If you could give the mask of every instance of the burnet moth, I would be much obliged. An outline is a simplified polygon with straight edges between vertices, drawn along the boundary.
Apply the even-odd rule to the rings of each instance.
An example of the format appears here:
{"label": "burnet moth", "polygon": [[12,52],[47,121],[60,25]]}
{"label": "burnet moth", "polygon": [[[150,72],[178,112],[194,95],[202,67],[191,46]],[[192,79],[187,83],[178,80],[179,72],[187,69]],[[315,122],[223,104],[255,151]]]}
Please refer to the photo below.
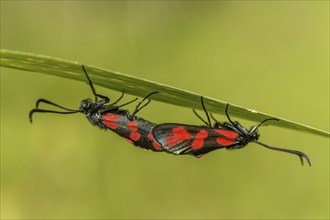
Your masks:
{"label": "burnet moth", "polygon": [[[128,110],[119,109],[137,100],[136,98],[126,103],[119,105],[115,105],[123,98],[124,92],[114,103],[109,103],[110,99],[106,96],[97,94],[92,82],[90,79],[84,66],[82,64],[82,67],[95,98],[94,102],[89,98],[82,100],[80,104],[80,108],[77,110],[67,108],[54,103],[45,99],[39,99],[36,103],[36,108],[31,110],[29,114],[30,121],[32,124],[32,117],[34,113],[45,113],[66,114],[83,113],[87,118],[91,124],[106,130],[108,129],[113,131],[133,144],[142,148],[154,151],[162,151],[162,148],[151,139],[151,129],[157,124],[155,124],[134,115],[150,103],[149,97],[159,92],[153,92],[142,99],[137,105],[131,115]],[[42,109],[38,109],[40,103],[51,105],[66,111],[58,111]]]}
{"label": "burnet moth", "polygon": [[202,106],[207,118],[206,122],[194,109],[193,111],[199,119],[201,119],[207,126],[197,126],[191,125],[170,123],[158,124],[152,130],[153,140],[165,150],[170,153],[178,155],[186,154],[200,157],[212,151],[223,148],[230,149],[239,149],[245,147],[248,143],[253,142],[269,149],[285,152],[298,155],[303,163],[303,158],[307,161],[310,166],[312,165],[307,155],[299,151],[280,148],[267,145],[258,141],[259,137],[258,128],[266,122],[272,120],[278,121],[278,119],[274,118],[265,119],[256,125],[250,128],[249,130],[242,126],[239,122],[231,120],[228,113],[229,104],[227,104],[225,112],[229,122],[220,123],[210,114],[212,118],[215,122],[213,126],[212,126],[209,114],[206,109],[203,101],[203,97],[201,97]]}

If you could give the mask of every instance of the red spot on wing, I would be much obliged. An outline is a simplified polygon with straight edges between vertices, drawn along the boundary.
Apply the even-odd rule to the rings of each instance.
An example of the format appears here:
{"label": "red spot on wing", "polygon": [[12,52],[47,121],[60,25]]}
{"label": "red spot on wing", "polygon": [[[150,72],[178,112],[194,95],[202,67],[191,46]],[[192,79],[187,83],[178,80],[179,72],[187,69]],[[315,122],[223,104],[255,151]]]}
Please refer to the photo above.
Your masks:
{"label": "red spot on wing", "polygon": [[207,131],[203,129],[204,130],[199,131],[199,132],[195,137],[194,141],[192,143],[192,148],[195,150],[202,148],[204,144],[204,139],[208,137],[208,133]]}
{"label": "red spot on wing", "polygon": [[165,144],[169,147],[172,147],[176,145],[182,141],[192,138],[192,136],[188,133],[186,129],[182,127],[177,127],[172,130],[172,136],[169,136],[166,140]]}
{"label": "red spot on wing", "polygon": [[224,136],[228,139],[230,139],[234,140],[238,137],[238,133],[232,131],[220,129],[214,129],[214,131]]}
{"label": "red spot on wing", "polygon": [[139,140],[141,135],[140,134],[139,132],[132,132],[130,135],[130,139],[134,141],[135,141]]}
{"label": "red spot on wing", "polygon": [[108,113],[108,114],[103,115],[103,119],[102,121],[107,127],[111,129],[115,129],[119,127],[119,124],[116,122],[115,121],[119,120],[121,117],[115,114]]}
{"label": "red spot on wing", "polygon": [[103,119],[109,121],[116,121],[120,119],[122,117],[120,116],[115,114],[109,113],[104,115],[103,114]]}
{"label": "red spot on wing", "polygon": [[130,121],[128,124],[128,128],[133,131],[136,131],[138,129],[138,125],[137,122],[134,121]]}
{"label": "red spot on wing", "polygon": [[153,146],[156,150],[161,151],[163,150],[160,145],[159,146],[156,142],[152,142]]}
{"label": "red spot on wing", "polygon": [[234,144],[234,142],[235,141],[224,138],[216,138],[216,142],[222,146],[228,146]]}
{"label": "red spot on wing", "polygon": [[109,128],[111,129],[115,129],[119,127],[119,124],[115,123],[117,122],[103,120],[102,122]]}
{"label": "red spot on wing", "polygon": [[160,145],[157,144],[154,140],[153,135],[152,137],[152,132],[150,132],[148,133],[148,137],[152,142],[152,144],[155,149],[159,151],[162,151],[163,150]]}

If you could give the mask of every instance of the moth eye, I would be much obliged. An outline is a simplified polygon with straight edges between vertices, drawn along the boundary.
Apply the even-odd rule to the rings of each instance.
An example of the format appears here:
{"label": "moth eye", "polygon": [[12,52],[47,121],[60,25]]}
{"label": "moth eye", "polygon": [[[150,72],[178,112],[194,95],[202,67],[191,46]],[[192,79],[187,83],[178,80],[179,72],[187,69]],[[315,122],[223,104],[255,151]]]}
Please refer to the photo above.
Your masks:
{"label": "moth eye", "polygon": [[82,101],[80,105],[80,108],[85,110],[89,108],[90,104],[88,102],[84,101]]}

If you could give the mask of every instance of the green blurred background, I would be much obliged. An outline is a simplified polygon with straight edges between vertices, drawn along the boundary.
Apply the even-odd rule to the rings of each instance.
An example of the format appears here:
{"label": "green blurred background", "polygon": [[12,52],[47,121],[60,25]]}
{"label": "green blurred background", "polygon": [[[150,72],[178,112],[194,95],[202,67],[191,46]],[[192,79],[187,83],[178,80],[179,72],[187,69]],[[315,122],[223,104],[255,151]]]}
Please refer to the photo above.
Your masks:
{"label": "green blurred background", "polygon": [[[300,150],[309,155],[312,161],[312,167],[302,166],[296,156],[269,150],[254,144],[237,151],[220,150],[199,159],[188,156],[175,156],[164,153],[153,153],[136,148],[109,131],[105,132],[90,125],[83,115],[36,115],[34,125],[28,122],[28,113],[34,106],[37,99],[42,97],[71,108],[78,108],[81,99],[92,96],[89,87],[81,82],[13,69],[1,68],[1,219],[54,218],[220,218],[329,219],[329,138],[273,127],[262,127],[260,141],[276,146]],[[231,2],[223,1],[197,2],[162,1],[116,2],[61,1],[55,2],[31,1],[1,1],[1,48],[23,51],[67,59],[125,73],[188,90],[329,131],[329,1]],[[153,102],[138,115],[157,123],[170,122],[202,124],[189,109],[157,102]],[[97,87],[97,91],[116,99],[121,93]],[[241,122],[248,127],[255,123],[247,121]],[[216,115],[221,121],[226,118],[222,115]]]}

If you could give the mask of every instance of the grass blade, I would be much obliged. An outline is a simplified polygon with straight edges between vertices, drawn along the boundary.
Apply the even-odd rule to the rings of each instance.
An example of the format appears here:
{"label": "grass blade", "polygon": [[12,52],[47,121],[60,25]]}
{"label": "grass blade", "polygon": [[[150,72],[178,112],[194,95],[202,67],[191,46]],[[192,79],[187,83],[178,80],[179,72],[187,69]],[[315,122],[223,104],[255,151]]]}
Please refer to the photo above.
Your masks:
{"label": "grass blade", "polygon": [[[88,72],[90,77],[94,84],[107,88],[137,96],[143,97],[154,91],[159,91],[159,94],[152,96],[152,99],[163,102],[181,106],[193,109],[202,109],[200,101],[200,94],[198,94],[177,88],[128,75],[88,65],[84,65]],[[87,82],[81,67],[81,63],[40,55],[2,49],[0,50],[1,60],[1,66],[11,68],[27,71],[36,72]],[[236,105],[230,103],[229,113],[233,118],[236,117],[246,119],[257,122],[259,122],[267,118],[273,117],[278,118],[278,117],[255,111]],[[270,122],[272,125],[306,132],[326,137],[330,136],[329,132],[280,118],[280,122]],[[224,110],[227,102],[210,98],[211,97],[204,97],[204,101],[207,107],[208,111],[215,113],[224,114]]]}

